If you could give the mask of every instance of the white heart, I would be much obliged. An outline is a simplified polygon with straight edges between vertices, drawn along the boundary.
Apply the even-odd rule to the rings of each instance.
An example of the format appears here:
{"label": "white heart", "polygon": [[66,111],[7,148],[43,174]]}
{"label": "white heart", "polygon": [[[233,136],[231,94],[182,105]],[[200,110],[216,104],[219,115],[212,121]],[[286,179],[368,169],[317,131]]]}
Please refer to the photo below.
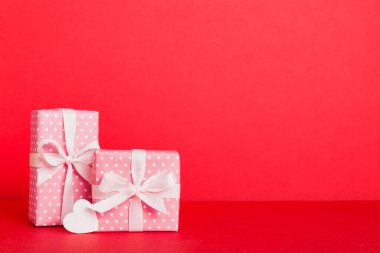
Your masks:
{"label": "white heart", "polygon": [[86,200],[82,199],[76,201],[73,207],[73,212],[68,214],[64,217],[63,224],[65,229],[73,233],[86,233],[93,232],[98,230],[98,221],[97,216],[95,211],[89,208],[93,205]]}

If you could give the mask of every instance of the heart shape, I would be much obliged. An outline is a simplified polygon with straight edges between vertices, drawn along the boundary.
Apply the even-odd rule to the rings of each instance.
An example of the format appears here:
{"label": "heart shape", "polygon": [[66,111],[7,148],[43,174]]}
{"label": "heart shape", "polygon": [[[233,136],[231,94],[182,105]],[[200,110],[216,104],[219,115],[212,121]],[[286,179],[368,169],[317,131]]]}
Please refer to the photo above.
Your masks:
{"label": "heart shape", "polygon": [[65,229],[73,233],[86,233],[93,232],[98,230],[98,221],[97,216],[95,211],[91,209],[92,204],[86,200],[82,199],[76,201],[73,207],[73,212],[66,215],[63,220],[63,225]]}

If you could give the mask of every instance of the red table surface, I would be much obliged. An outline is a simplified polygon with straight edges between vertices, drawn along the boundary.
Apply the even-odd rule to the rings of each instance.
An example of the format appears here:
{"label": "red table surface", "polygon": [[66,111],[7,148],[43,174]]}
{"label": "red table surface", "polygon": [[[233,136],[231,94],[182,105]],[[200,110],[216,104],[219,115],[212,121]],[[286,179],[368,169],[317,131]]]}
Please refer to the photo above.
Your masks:
{"label": "red table surface", "polygon": [[0,204],[0,252],[156,252],[293,252],[345,252],[380,252],[380,202],[185,202],[181,203],[179,232],[160,232],[126,233],[116,232],[85,234],[72,234],[59,227],[36,228],[27,221],[27,201],[8,201],[2,200]]}

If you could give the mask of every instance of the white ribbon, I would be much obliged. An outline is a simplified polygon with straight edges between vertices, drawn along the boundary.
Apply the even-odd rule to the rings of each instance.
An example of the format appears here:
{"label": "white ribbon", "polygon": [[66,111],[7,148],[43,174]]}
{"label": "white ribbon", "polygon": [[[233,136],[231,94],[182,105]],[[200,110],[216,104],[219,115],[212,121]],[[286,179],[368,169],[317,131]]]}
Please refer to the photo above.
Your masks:
{"label": "white ribbon", "polygon": [[[90,165],[93,161],[94,152],[99,149],[99,145],[97,141],[93,141],[89,143],[84,147],[78,151],[74,153],[74,144],[76,128],[76,111],[69,109],[61,109],[63,116],[64,135],[66,144],[67,154],[59,143],[52,139],[45,139],[40,142],[37,148],[37,153],[30,153],[30,167],[39,167],[37,170],[37,186],[38,186],[50,179],[55,174],[66,166],[67,166],[67,172],[64,185],[61,216],[63,220],[66,214],[72,211],[73,205],[72,177],[74,168],[83,178],[89,182],[91,182],[91,167]],[[57,149],[58,153],[48,153],[43,150],[43,146],[49,144]]]}
{"label": "white ribbon", "polygon": [[180,192],[180,185],[176,183],[177,179],[173,172],[170,170],[165,170],[161,171],[142,182],[144,177],[146,164],[145,162],[146,154],[146,150],[132,150],[132,169],[131,167],[133,183],[117,175],[110,173],[105,174],[99,186],[93,185],[93,198],[96,199],[104,199],[103,200],[92,205],[91,209],[101,213],[105,212],[129,200],[129,231],[134,232],[143,231],[143,210],[141,201],[155,209],[167,215],[164,198],[179,198]]}

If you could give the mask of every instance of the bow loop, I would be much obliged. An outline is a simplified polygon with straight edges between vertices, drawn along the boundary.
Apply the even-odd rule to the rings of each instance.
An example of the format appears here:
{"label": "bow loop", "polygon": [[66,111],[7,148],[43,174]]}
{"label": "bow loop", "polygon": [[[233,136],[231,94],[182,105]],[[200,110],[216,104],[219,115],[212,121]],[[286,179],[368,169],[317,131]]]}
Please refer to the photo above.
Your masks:
{"label": "bow loop", "polygon": [[155,192],[160,192],[172,187],[176,184],[176,178],[174,174],[171,170],[167,169],[159,172],[146,180],[142,185],[141,187],[141,191],[154,193]]}
{"label": "bow loop", "polygon": [[[40,142],[37,148],[37,153],[40,155],[44,162],[53,167],[56,167],[62,165],[66,162],[66,157],[65,153],[62,148],[55,140],[51,139],[47,139]],[[49,144],[56,149],[57,149],[58,153],[48,153],[43,150],[43,147]]]}
{"label": "bow loop", "polygon": [[130,189],[131,186],[134,186],[128,180],[121,177],[115,174],[111,173],[106,173],[98,187],[99,191],[106,193],[117,192],[121,192]]}

